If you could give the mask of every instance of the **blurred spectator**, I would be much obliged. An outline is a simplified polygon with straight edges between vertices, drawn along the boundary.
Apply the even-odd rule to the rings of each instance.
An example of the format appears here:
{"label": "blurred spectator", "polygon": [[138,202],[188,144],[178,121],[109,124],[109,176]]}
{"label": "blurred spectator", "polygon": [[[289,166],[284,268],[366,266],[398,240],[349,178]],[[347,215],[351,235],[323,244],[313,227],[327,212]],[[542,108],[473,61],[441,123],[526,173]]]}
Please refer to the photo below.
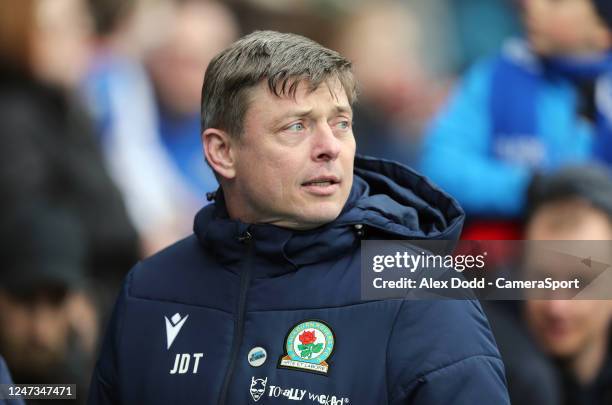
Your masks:
{"label": "blurred spectator", "polygon": [[510,222],[471,223],[463,237],[490,239],[518,238],[520,234],[515,221],[524,209],[526,188],[535,172],[550,170],[571,162],[589,160],[601,152],[610,153],[604,144],[609,144],[612,137],[612,116],[607,107],[612,93],[606,76],[612,72],[612,20],[611,3],[604,0],[581,0],[561,2],[546,0],[523,0],[523,5],[528,44],[518,39],[508,42],[499,56],[479,63],[468,73],[448,104],[433,124],[425,142],[422,170],[460,200],[470,219],[504,218]]}
{"label": "blurred spectator", "polygon": [[204,70],[212,58],[235,40],[239,33],[237,24],[229,9],[221,3],[209,0],[184,0],[177,3],[177,8],[167,36],[160,44],[147,55],[146,65],[155,90],[158,114],[157,118],[159,133],[162,142],[179,173],[183,184],[190,194],[190,204],[194,211],[184,213],[190,230],[193,214],[203,203],[205,194],[216,190],[218,185],[213,173],[204,160],[200,135],[200,107]]}
{"label": "blurred spectator", "polygon": [[[41,384],[51,383],[76,384],[80,393],[86,392],[88,381],[86,377],[93,364],[93,346],[74,327],[71,317],[71,301],[81,294],[85,278],[84,270],[85,246],[79,225],[71,215],[54,211],[43,205],[13,212],[13,218],[5,218],[0,228],[0,259],[3,264],[0,274],[0,351],[5,357],[12,370],[16,383]],[[97,323],[93,323],[88,333],[97,333]]]}
{"label": "blurred spectator", "polygon": [[[190,233],[194,213],[205,203],[205,193],[217,189],[216,181],[204,160],[200,139],[199,106],[204,70],[211,57],[237,34],[236,26],[228,10],[221,3],[192,0],[186,1],[170,0],[142,1],[90,0],[97,28],[96,52],[84,88],[95,116],[106,161],[112,176],[122,191],[131,218],[140,233],[145,255],[149,255]],[[147,61],[148,73],[143,64],[143,59]]]}
{"label": "blurred spectator", "polygon": [[[107,174],[87,116],[80,109],[74,91],[86,66],[90,23],[83,0],[22,0],[0,2],[0,137],[2,144],[0,151],[0,226],[4,231],[1,237],[3,267],[1,325],[3,345],[0,349],[15,372],[15,378],[25,383],[21,378],[34,371],[41,379],[56,375],[55,371],[44,367],[70,360],[70,340],[66,338],[68,329],[75,335],[86,354],[94,350],[98,326],[95,302],[97,298],[109,300],[116,295],[119,282],[138,258],[138,240],[128,218],[119,193]],[[82,277],[96,284],[95,296],[82,288],[78,290],[37,285],[42,272],[53,267],[61,268],[65,277]],[[16,277],[23,277],[23,290],[9,287]],[[75,264],[73,258],[82,247],[82,263]],[[88,368],[75,372],[75,378],[88,374]]]}
{"label": "blurred spectator", "polygon": [[[136,1],[89,0],[96,28],[94,54],[83,87],[96,123],[97,130],[108,170],[124,197],[129,215],[138,231],[142,245],[143,255],[147,255],[166,246],[181,237],[182,233],[176,220],[176,213],[185,210],[186,206],[176,203],[187,193],[175,184],[180,184],[171,162],[158,138],[153,90],[141,62],[144,45],[137,40],[137,21],[148,21],[150,35],[156,38],[164,34],[167,17],[166,2],[162,1],[141,9]],[[161,12],[151,11],[157,7],[165,8]]]}
{"label": "blurred spectator", "polygon": [[[556,359],[563,376],[564,405],[602,405],[612,403],[612,362],[610,324],[612,320],[612,301],[575,299],[573,300],[557,300],[527,301],[525,311],[526,317],[531,330],[544,351]],[[530,215],[526,230],[526,238],[530,240],[567,240],[612,241],[612,179],[608,171],[595,168],[568,168],[560,172],[539,180],[533,186],[530,193]],[[605,263],[612,263],[611,249],[607,248],[605,253],[609,256]]]}
{"label": "blurred spectator", "polygon": [[[83,0],[65,0],[49,1],[41,0],[33,4],[35,14],[31,16],[30,24],[18,29],[30,31],[21,33],[29,37],[29,44],[22,43],[24,49],[20,52],[30,52],[20,57],[29,57],[28,72],[43,82],[68,89],[73,88],[82,76],[89,55],[88,38],[91,28],[91,23]],[[15,54],[7,56],[7,63],[11,64],[11,57]],[[15,67],[24,71],[25,65]],[[13,12],[13,7],[10,7],[9,15]],[[17,24],[16,20],[10,24]],[[11,29],[9,25],[7,32]],[[20,7],[12,4],[16,8]]]}
{"label": "blurred spectator", "polygon": [[[16,208],[35,203],[65,210],[75,217],[83,231],[83,237],[87,244],[86,265],[92,275],[106,280],[121,279],[137,258],[137,239],[128,219],[120,196],[106,172],[86,115],[79,108],[67,86],[75,86],[82,71],[65,69],[63,74],[57,65],[79,65],[85,48],[81,43],[87,40],[87,19],[81,0],[25,0],[18,2],[2,2],[0,16],[3,33],[1,42],[7,45],[0,48],[0,57],[3,61],[0,73],[0,112],[2,148],[0,148],[0,187],[4,195],[0,205],[3,216],[10,217]],[[20,41],[20,54],[10,53],[10,34]],[[55,61],[54,47],[64,56],[60,61]],[[15,32],[8,34],[8,24],[21,32],[19,37]],[[21,15],[22,21],[15,22]]]}
{"label": "blurred spectator", "polygon": [[456,71],[462,72],[481,58],[493,55],[507,38],[518,36],[520,32],[520,20],[518,10],[520,0],[446,0],[448,11],[452,18],[452,27],[450,31],[454,35],[450,40],[455,46],[450,51],[449,59],[453,59]]}
{"label": "blurred spectator", "polygon": [[[0,384],[12,384],[13,382],[9,370],[8,370],[3,358],[0,355]],[[20,399],[16,399],[12,400],[0,400],[0,405],[24,405],[24,402]]]}
{"label": "blurred spectator", "polygon": [[397,2],[384,1],[380,2],[366,2],[347,16],[336,41],[337,48],[352,61],[360,84],[360,94],[355,113],[355,133],[359,153],[396,160],[409,165],[414,164],[420,147],[420,135],[424,125],[431,117],[446,94],[446,82],[433,74],[433,69],[428,66],[419,14],[412,8]]}
{"label": "blurred spectator", "polygon": [[507,382],[511,403],[518,404],[561,405],[562,392],[558,374],[552,362],[537,346],[522,320],[519,302],[505,301],[483,301],[482,305],[490,324],[505,367]]}

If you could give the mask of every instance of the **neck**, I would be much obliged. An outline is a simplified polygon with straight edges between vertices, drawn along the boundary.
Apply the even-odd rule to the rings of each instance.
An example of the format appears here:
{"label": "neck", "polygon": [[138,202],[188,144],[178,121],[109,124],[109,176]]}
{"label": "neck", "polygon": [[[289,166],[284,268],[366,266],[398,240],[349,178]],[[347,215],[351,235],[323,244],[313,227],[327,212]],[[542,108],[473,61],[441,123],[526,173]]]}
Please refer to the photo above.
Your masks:
{"label": "neck", "polygon": [[299,221],[296,219],[287,217],[270,215],[263,215],[250,208],[255,205],[238,192],[232,192],[231,186],[223,185],[222,187],[225,206],[230,219],[237,220],[246,224],[264,224],[273,225],[292,230],[301,231],[313,229],[324,224],[321,223],[310,223]]}
{"label": "neck", "polygon": [[607,352],[607,341],[608,333],[598,336],[590,345],[586,345],[576,356],[569,360],[568,364],[569,368],[575,376],[580,384],[584,386],[593,382],[596,378],[604,362]]}

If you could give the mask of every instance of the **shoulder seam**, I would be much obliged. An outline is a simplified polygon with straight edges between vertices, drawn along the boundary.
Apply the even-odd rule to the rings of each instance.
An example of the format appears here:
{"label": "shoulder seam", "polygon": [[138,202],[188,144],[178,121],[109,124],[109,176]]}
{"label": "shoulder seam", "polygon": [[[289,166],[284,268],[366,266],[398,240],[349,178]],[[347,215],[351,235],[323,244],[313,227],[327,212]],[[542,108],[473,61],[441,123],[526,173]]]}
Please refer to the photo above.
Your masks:
{"label": "shoulder seam", "polygon": [[136,295],[129,295],[128,299],[129,298],[136,300],[150,301],[155,302],[163,302],[177,304],[194,307],[202,308],[220,312],[232,315],[232,312],[222,310],[217,308],[211,307],[204,305],[199,305],[197,304],[184,302],[176,300],[166,299],[147,297]]}

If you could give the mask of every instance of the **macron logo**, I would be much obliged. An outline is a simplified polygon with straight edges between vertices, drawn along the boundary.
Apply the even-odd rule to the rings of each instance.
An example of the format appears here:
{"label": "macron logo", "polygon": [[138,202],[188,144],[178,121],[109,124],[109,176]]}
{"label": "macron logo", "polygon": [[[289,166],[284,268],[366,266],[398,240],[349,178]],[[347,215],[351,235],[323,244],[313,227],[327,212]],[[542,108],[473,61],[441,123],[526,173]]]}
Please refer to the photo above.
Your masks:
{"label": "macron logo", "polygon": [[183,326],[189,315],[185,315],[183,319],[179,313],[175,313],[170,320],[164,315],[166,325],[167,339],[167,349],[169,349]]}

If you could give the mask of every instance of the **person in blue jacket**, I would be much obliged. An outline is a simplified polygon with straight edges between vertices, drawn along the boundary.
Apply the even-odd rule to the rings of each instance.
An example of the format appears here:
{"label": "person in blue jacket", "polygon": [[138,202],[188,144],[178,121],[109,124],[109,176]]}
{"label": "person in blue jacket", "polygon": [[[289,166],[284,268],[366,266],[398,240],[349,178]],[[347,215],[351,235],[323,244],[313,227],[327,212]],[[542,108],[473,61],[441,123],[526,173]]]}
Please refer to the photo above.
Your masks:
{"label": "person in blue jacket", "polygon": [[351,105],[355,98],[355,83],[349,62],[339,54],[301,36],[259,30],[239,40],[212,60],[206,71],[202,105],[202,136],[207,160],[221,182],[213,203],[203,208],[195,217],[194,234],[138,264],[128,275],[117,302],[93,376],[89,397],[89,404],[310,404],[359,405],[509,404],[503,366],[482,307],[474,300],[361,300],[360,241],[366,239],[457,239],[465,216],[457,202],[410,169],[393,162],[356,157]]}
{"label": "person in blue jacket", "polygon": [[[14,384],[13,383],[11,376],[4,360],[0,355],[0,385]],[[24,405],[23,399],[3,399],[3,397],[7,397],[8,391],[0,390],[4,394],[0,398],[0,405]]]}
{"label": "person in blue jacket", "polygon": [[550,171],[567,163],[595,160],[612,164],[612,4],[609,0],[523,0],[522,5],[527,40],[510,39],[498,55],[476,64],[466,75],[445,107],[431,125],[425,140],[421,170],[458,199],[470,218],[517,218],[524,210],[526,189],[535,173]]}

